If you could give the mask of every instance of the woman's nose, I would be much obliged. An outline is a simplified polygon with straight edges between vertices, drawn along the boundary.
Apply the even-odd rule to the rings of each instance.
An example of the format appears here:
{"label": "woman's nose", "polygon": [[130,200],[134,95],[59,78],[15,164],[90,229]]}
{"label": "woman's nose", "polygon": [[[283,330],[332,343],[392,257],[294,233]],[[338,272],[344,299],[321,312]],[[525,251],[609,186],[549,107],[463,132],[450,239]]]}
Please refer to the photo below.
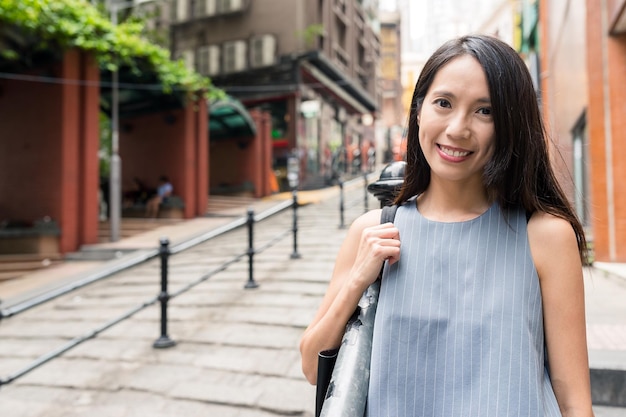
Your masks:
{"label": "woman's nose", "polygon": [[451,117],[448,124],[446,132],[451,138],[456,139],[463,139],[468,137],[470,132],[470,122],[467,117],[463,114],[459,112]]}

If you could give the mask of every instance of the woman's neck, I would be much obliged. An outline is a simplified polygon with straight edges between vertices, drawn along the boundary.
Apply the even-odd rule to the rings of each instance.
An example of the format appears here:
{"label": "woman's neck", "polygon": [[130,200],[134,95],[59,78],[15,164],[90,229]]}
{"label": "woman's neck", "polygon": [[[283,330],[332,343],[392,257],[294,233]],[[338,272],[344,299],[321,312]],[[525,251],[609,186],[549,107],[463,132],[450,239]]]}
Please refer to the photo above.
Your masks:
{"label": "woman's neck", "polygon": [[444,186],[436,181],[431,182],[428,188],[417,199],[417,205],[422,216],[430,220],[446,222],[454,222],[470,220],[479,216],[488,210],[492,203],[489,199],[486,188],[482,184],[478,187],[473,187],[467,184],[447,184]]}

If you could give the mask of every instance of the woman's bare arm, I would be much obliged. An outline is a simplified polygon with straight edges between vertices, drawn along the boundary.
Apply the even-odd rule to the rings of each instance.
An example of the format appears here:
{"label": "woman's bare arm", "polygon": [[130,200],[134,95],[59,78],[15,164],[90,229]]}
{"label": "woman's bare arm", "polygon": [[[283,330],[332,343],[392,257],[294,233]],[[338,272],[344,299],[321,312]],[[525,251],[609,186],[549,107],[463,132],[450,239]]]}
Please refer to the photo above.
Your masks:
{"label": "woman's bare arm", "polygon": [[593,417],[586,336],[584,288],[582,266],[579,255],[575,233],[571,225],[565,220],[546,213],[535,213],[529,222],[528,231],[532,255],[539,275],[543,301],[544,327],[550,373],[554,391],[563,417]]}
{"label": "woman's bare arm", "polygon": [[318,352],[338,347],[345,330],[346,323],[354,312],[363,293],[371,283],[375,281],[385,259],[395,262],[399,255],[399,241],[398,231],[391,223],[380,225],[381,210],[377,209],[364,214],[353,222],[339,251],[328,289],[314,318],[303,334],[300,343],[303,373],[311,384],[316,384]]}

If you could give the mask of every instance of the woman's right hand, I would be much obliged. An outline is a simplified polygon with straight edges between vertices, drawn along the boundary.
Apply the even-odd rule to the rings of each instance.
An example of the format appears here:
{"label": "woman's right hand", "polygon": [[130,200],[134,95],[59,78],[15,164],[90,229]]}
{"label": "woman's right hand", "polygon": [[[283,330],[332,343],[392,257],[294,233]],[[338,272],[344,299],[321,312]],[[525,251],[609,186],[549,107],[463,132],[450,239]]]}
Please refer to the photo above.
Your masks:
{"label": "woman's right hand", "polygon": [[381,270],[384,261],[388,260],[390,265],[398,261],[400,254],[400,249],[399,230],[391,223],[386,223],[368,227],[362,230],[357,252],[352,265],[350,276],[355,282],[359,283],[364,290],[376,280]]}

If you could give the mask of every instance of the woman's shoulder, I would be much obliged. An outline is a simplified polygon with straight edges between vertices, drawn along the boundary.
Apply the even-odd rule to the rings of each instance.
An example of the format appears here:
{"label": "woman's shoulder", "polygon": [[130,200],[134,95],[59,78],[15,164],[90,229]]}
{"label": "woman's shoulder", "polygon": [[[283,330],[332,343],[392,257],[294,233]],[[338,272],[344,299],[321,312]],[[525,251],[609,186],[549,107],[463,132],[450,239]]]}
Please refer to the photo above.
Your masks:
{"label": "woman's shoulder", "polygon": [[533,237],[547,244],[561,244],[572,239],[576,239],[573,227],[568,220],[546,212],[538,211],[533,213],[528,222],[528,229],[529,237]]}
{"label": "woman's shoulder", "polygon": [[352,222],[351,228],[361,230],[381,223],[381,217],[382,209],[374,209],[368,211],[361,215]]}
{"label": "woman's shoulder", "polygon": [[534,212],[528,223],[528,238],[531,251],[535,264],[540,276],[549,274],[542,274],[542,271],[548,271],[560,265],[570,264],[579,260],[578,247],[576,235],[573,227],[567,220],[552,214],[544,212]]}

